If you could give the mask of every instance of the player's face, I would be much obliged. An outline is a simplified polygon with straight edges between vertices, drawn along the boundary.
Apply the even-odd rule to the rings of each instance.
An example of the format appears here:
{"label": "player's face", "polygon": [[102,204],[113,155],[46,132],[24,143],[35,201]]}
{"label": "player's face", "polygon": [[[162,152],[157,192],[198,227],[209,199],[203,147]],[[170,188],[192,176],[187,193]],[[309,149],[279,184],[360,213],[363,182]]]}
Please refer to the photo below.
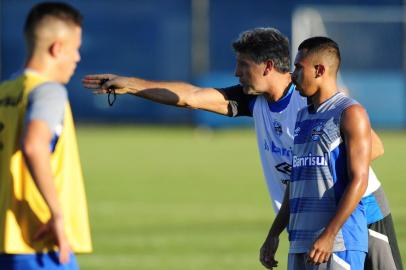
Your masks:
{"label": "player's face", "polygon": [[80,61],[80,55],[79,51],[81,44],[81,29],[78,25],[69,30],[69,34],[63,39],[62,44],[61,53],[59,56],[59,65],[60,83],[68,83],[75,70],[78,62]]}
{"label": "player's face", "polygon": [[292,80],[296,86],[296,88],[302,96],[309,97],[313,95],[317,91],[314,83],[315,77],[315,69],[311,62],[310,58],[306,56],[306,53],[301,50],[296,56],[294,64],[295,68],[292,74]]}
{"label": "player's face", "polygon": [[235,76],[239,78],[239,81],[243,88],[244,94],[258,95],[263,94],[266,90],[265,78],[263,77],[265,67],[266,65],[264,63],[258,64],[249,57],[248,55],[237,53],[237,60],[235,72]]}

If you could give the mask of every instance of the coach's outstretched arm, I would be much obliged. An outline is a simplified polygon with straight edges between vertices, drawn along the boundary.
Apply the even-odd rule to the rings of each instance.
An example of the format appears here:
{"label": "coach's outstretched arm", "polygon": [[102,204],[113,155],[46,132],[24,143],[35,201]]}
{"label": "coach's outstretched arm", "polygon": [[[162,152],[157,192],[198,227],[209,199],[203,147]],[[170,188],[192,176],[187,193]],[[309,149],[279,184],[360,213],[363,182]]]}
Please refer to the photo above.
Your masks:
{"label": "coach's outstretched arm", "polygon": [[219,90],[212,88],[202,88],[183,82],[167,82],[149,81],[133,77],[126,77],[109,74],[98,74],[94,75],[87,75],[82,81],[84,87],[97,90],[94,93],[107,93],[114,88],[115,94],[131,94],[153,101],[164,104],[195,109],[200,109],[225,115],[230,115],[229,102]]}

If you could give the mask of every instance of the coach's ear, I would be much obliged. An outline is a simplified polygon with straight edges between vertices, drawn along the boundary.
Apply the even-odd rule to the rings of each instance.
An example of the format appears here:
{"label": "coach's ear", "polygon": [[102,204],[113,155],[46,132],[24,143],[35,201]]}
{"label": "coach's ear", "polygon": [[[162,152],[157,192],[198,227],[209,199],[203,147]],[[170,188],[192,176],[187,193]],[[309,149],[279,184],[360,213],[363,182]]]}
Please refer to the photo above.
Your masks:
{"label": "coach's ear", "polygon": [[325,72],[325,68],[324,65],[320,64],[318,64],[314,66],[315,70],[315,78],[321,77]]}
{"label": "coach's ear", "polygon": [[273,68],[274,65],[272,60],[268,60],[266,61],[265,62],[265,67],[263,75],[264,75],[264,76],[269,74],[269,73]]}

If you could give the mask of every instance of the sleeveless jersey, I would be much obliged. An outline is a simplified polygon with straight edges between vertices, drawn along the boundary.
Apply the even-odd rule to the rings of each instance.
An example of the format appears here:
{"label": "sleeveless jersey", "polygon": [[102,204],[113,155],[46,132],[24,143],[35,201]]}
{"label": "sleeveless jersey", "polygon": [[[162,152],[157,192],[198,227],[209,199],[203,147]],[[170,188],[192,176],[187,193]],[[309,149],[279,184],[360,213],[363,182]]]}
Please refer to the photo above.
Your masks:
{"label": "sleeveless jersey", "polygon": [[[343,93],[338,93],[320,105],[316,112],[311,112],[308,106],[298,113],[294,134],[294,141],[292,167],[292,173],[289,194],[290,219],[288,227],[291,253],[298,253],[307,252],[312,244],[321,233],[337,211],[337,206],[349,182],[347,170],[347,157],[345,145],[340,129],[340,122],[343,111],[358,102],[346,97]],[[367,251],[368,245],[367,221],[362,200],[343,225],[337,235],[333,247],[333,252],[349,250]]]}

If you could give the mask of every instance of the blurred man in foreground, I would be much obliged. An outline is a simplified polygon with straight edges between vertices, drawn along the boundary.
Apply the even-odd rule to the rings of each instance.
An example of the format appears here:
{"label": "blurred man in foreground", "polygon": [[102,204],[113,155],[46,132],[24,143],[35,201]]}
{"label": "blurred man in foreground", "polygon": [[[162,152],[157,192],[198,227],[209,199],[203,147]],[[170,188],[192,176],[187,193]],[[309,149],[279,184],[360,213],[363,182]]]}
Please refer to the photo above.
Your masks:
{"label": "blurred man in foreground", "polygon": [[28,55],[24,73],[14,80],[5,82],[0,85],[0,206],[0,268],[9,270],[52,269],[79,269],[73,252],[90,252],[92,248],[90,237],[87,208],[74,126],[66,90],[63,84],[67,83],[72,75],[80,58],[79,51],[81,43],[81,28],[82,16],[77,10],[66,4],[48,2],[34,6],[27,17],[24,29]]}

